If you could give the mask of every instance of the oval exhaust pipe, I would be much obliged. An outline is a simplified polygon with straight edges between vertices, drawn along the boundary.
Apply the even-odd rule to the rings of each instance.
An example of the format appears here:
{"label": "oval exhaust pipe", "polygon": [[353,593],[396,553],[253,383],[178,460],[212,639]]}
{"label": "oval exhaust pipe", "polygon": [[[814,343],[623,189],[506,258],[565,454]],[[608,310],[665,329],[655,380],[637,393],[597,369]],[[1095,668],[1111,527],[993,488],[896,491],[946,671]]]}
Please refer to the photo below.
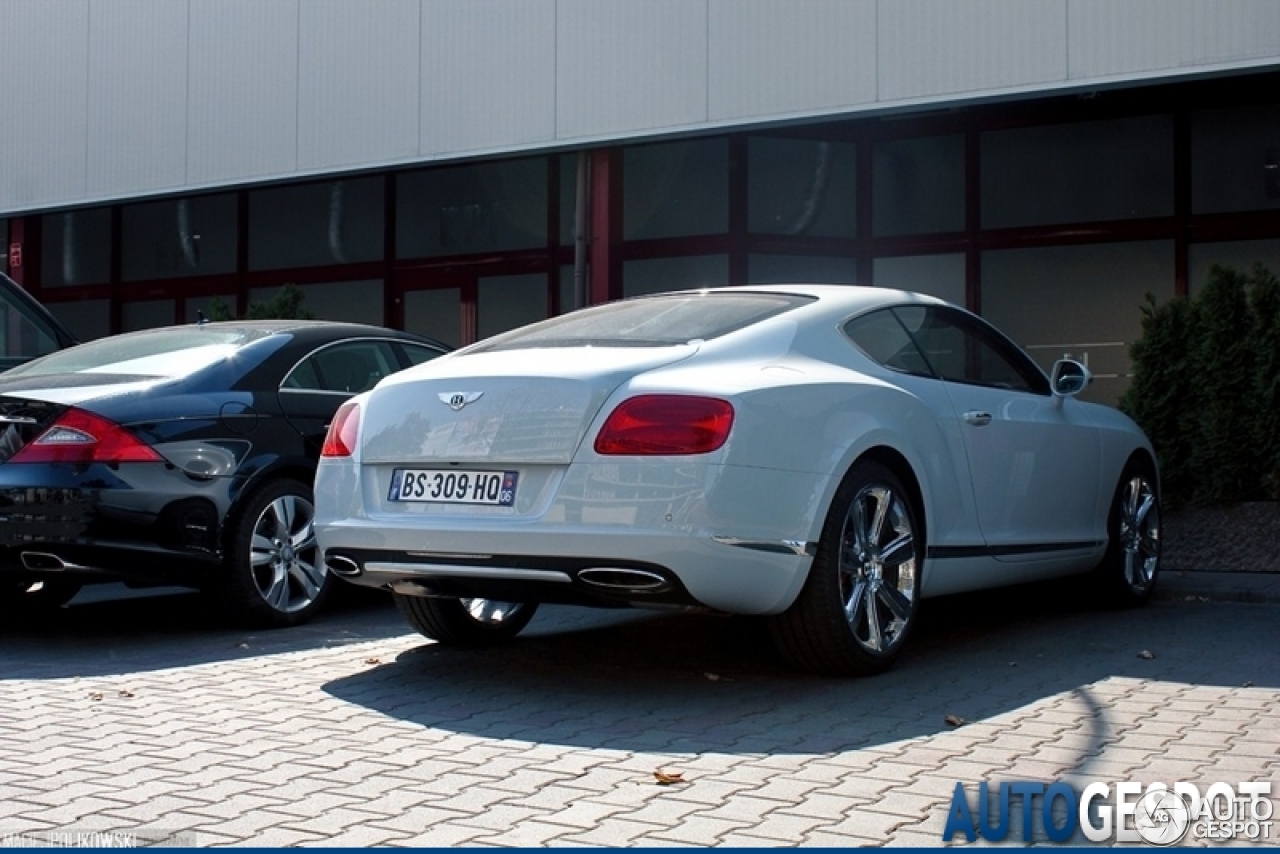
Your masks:
{"label": "oval exhaust pipe", "polygon": [[355,577],[362,574],[362,568],[353,560],[344,556],[335,555],[326,557],[326,565],[329,570],[340,576],[351,577]]}
{"label": "oval exhaust pipe", "polygon": [[65,570],[69,565],[58,556],[50,553],[28,551],[21,553],[20,560],[26,569],[38,571],[58,571]]}
{"label": "oval exhaust pipe", "polygon": [[669,587],[669,582],[662,576],[656,573],[638,569],[606,567],[594,567],[579,571],[576,578],[592,586],[618,591],[655,593],[662,591]]}

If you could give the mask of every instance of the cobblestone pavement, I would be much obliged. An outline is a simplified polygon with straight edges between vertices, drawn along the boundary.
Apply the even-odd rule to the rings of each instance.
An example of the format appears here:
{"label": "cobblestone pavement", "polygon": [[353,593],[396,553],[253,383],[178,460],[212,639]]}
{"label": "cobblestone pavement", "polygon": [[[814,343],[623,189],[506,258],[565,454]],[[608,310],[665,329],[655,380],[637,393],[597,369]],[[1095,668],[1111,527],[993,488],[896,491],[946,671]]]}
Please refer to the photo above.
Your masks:
{"label": "cobblestone pavement", "polygon": [[[384,600],[360,597],[306,627],[257,635],[221,628],[204,615],[199,597],[184,595],[74,605],[40,621],[28,617],[0,628],[0,844],[56,833],[117,832],[198,844],[397,846],[939,845],[957,780],[973,792],[980,780],[1195,782],[1269,780],[1280,793],[1280,605],[1164,598],[1137,612],[1098,611],[1062,585],[927,602],[920,631],[894,672],[868,680],[834,680],[794,674],[777,661],[757,622],[739,619],[545,607],[515,646],[479,653],[442,649],[409,632]],[[663,786],[656,770],[680,779]]]}

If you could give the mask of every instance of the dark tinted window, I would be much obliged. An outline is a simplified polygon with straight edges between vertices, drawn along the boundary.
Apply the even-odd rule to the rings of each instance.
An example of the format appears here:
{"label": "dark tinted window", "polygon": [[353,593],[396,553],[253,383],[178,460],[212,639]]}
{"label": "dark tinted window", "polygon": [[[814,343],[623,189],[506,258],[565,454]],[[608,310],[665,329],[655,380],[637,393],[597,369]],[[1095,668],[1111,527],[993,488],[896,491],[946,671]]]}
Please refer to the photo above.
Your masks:
{"label": "dark tinted window", "polygon": [[845,332],[866,355],[889,368],[908,373],[927,376],[933,375],[929,365],[904,327],[891,309],[873,312],[853,319],[846,324]]}
{"label": "dark tinted window", "polygon": [[[21,298],[20,286],[0,274],[0,370],[6,369],[37,356],[50,353],[58,349],[59,343],[51,320],[42,315],[25,300]],[[0,220],[0,233],[3,233],[3,222]]]}
{"label": "dark tinted window", "polygon": [[411,365],[417,365],[436,358],[443,355],[443,351],[430,347],[404,342],[400,342],[399,346],[407,357]]}
{"label": "dark tinted window", "polygon": [[911,374],[937,377],[949,381],[1049,394],[1048,381],[1030,358],[992,327],[974,316],[952,308],[931,306],[905,306],[875,311],[850,320],[843,329],[857,347],[872,359],[889,368]]}
{"label": "dark tinted window", "polygon": [[309,356],[290,372],[281,387],[285,389],[323,391],[352,394],[370,389],[381,379],[399,369],[400,365],[389,343],[382,341],[353,341],[327,346]]}
{"label": "dark tinted window", "polygon": [[974,316],[952,308],[912,306],[892,309],[922,353],[933,373],[945,380],[1019,390],[1049,395],[1048,381],[1031,359],[992,327]]}
{"label": "dark tinted window", "polygon": [[584,346],[639,347],[673,346],[695,340],[709,340],[777,315],[810,301],[809,297],[784,294],[719,292],[710,294],[675,294],[633,299],[585,309],[524,327],[496,337],[475,348],[472,352],[491,352],[517,349]]}

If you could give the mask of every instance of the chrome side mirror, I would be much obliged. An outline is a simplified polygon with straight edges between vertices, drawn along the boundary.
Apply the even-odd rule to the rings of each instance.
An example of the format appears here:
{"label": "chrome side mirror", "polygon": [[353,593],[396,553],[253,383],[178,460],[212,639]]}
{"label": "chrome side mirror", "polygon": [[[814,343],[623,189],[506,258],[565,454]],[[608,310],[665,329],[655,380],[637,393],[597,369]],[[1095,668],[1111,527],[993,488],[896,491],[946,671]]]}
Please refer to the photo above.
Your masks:
{"label": "chrome side mirror", "polygon": [[1092,381],[1092,375],[1086,365],[1071,359],[1059,359],[1053,366],[1050,380],[1052,393],[1057,397],[1069,397],[1077,395]]}

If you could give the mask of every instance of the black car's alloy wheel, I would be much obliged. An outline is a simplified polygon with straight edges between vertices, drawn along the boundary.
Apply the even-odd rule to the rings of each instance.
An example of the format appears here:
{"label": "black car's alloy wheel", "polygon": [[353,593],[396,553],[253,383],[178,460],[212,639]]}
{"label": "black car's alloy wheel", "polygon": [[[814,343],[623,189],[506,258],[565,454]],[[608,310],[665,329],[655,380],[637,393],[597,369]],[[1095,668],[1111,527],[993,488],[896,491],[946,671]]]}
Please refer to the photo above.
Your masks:
{"label": "black car's alloy wheel", "polygon": [[287,626],[304,622],[321,604],[332,586],[332,576],[319,561],[314,529],[314,502],[311,487],[295,480],[278,480],[267,485],[249,499],[234,523],[228,549],[226,587],[230,604],[239,615],[253,624],[267,626]]}
{"label": "black car's alloy wheel", "polygon": [[770,620],[771,631],[784,655],[801,668],[832,675],[868,675],[885,671],[898,656],[917,619],[924,541],[913,500],[898,477],[888,468],[874,461],[861,461],[852,468],[836,492],[807,582],[791,608]]}
{"label": "black car's alloy wheel", "polygon": [[394,594],[396,605],[415,630],[427,637],[444,644],[473,647],[488,646],[511,640],[528,624],[539,606],[536,602],[505,602],[486,599],[428,598]]}

